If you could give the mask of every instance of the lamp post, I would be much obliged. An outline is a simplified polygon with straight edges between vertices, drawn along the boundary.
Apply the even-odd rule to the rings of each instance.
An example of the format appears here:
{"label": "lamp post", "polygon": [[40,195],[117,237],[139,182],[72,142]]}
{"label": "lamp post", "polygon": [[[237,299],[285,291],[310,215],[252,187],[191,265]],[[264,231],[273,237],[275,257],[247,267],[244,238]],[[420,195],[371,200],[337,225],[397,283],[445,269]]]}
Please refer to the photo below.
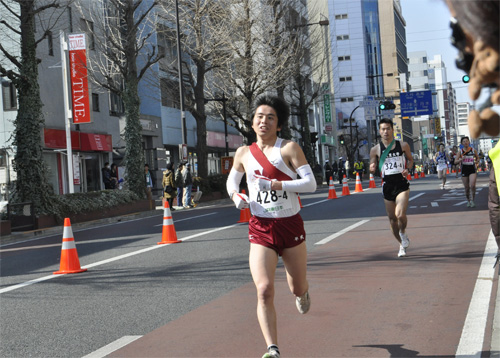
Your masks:
{"label": "lamp post", "polygon": [[[178,68],[179,84],[180,100],[181,122],[182,140],[182,144],[186,145],[187,143],[186,116],[185,118],[184,100],[183,77],[182,70],[181,53],[180,32],[179,13],[178,0],[175,1],[176,19],[177,43],[177,52]],[[182,153],[181,156],[182,159]]]}
{"label": "lamp post", "polygon": [[224,91],[222,94],[222,98],[203,99],[206,104],[210,101],[215,101],[222,102],[223,106],[223,115],[224,123],[225,143],[225,155],[229,157],[228,138],[227,128],[226,107],[226,101],[229,99],[226,97]]}

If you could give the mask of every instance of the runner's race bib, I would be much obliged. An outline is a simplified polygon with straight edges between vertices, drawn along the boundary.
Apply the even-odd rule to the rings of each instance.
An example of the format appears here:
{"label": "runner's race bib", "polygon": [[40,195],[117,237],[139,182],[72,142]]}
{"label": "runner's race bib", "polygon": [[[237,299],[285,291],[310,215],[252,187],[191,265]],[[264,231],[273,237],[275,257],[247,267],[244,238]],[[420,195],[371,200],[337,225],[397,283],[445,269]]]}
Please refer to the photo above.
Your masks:
{"label": "runner's race bib", "polygon": [[464,156],[462,162],[465,165],[473,165],[474,163],[474,157],[470,156]]}
{"label": "runner's race bib", "polygon": [[288,200],[288,195],[286,191],[278,190],[271,190],[269,191],[260,191],[257,193],[256,202],[263,207],[266,212],[277,212],[288,209],[292,209],[292,205],[291,200]]}
{"label": "runner's race bib", "polygon": [[404,169],[404,165],[403,158],[402,156],[398,156],[394,157],[388,157],[385,159],[384,166],[384,174],[387,175],[398,174],[402,173]]}

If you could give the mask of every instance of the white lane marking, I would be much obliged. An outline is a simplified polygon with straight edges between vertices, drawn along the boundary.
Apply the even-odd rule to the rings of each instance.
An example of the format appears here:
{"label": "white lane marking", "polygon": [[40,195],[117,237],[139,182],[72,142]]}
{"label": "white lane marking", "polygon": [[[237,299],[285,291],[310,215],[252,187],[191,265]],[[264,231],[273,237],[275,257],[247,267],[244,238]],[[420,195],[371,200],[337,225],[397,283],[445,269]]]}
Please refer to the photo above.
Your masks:
{"label": "white lane marking", "polygon": [[456,357],[481,357],[481,353],[483,349],[483,344],[486,327],[494,276],[495,271],[493,268],[497,248],[492,231],[490,231],[474,290],[465,321],[460,340],[456,353]]}
{"label": "white lane marking", "polygon": [[459,202],[453,205],[454,206],[459,206],[467,203],[467,201],[462,201],[460,202]]}
{"label": "white lane marking", "polygon": [[436,202],[431,202],[431,206],[434,207],[439,207],[439,204]]}
{"label": "white lane marking", "polygon": [[18,284],[1,289],[0,290],[0,294],[11,291],[40,282],[48,280],[54,278],[58,276],[63,276],[61,275],[49,275],[51,276],[46,276],[36,279],[28,281]]}
{"label": "white lane marking", "polygon": [[362,225],[371,220],[362,220],[348,227],[317,242],[315,245],[320,245],[325,244],[336,238],[353,229],[357,227]]}
{"label": "white lane marking", "polygon": [[[115,261],[133,256],[157,249],[168,246],[173,244],[165,244],[163,245],[156,245],[132,252],[114,257],[81,267],[84,268],[90,268],[94,267]],[[11,291],[33,284],[43,281],[51,279],[57,277],[64,276],[67,274],[61,274],[59,275],[51,275],[28,281],[18,284],[0,289],[0,294]],[[214,229],[195,234],[178,240],[185,241],[201,236],[211,234],[211,233],[228,229],[246,224],[247,223],[237,223],[232,225],[231,225]]]}
{"label": "white lane marking", "polygon": [[81,358],[102,358],[125,346],[142,337],[140,334],[136,336],[126,336],[122,337],[111,343],[87,355]]}
{"label": "white lane marking", "polygon": [[[202,217],[216,214],[218,212],[212,212],[214,213],[205,214],[191,217],[182,219],[177,219],[173,221],[175,222],[179,222],[189,220],[196,219]],[[162,224],[153,225],[156,227],[159,226],[163,226],[163,224]]]}
{"label": "white lane marking", "polygon": [[410,198],[409,197],[409,201],[411,201],[425,194],[426,193],[420,193]]}

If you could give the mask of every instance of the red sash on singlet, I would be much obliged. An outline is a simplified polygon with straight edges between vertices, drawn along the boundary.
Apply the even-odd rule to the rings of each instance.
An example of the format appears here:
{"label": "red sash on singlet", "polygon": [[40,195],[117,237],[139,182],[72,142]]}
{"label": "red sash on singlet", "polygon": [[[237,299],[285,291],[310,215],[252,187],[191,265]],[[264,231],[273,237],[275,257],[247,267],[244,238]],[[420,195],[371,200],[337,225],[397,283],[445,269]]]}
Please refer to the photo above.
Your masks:
{"label": "red sash on singlet", "polygon": [[[268,159],[260,149],[255,142],[249,146],[251,152],[254,157],[257,161],[262,167],[263,171],[262,175],[270,179],[275,179],[281,181],[288,180],[292,180],[292,178],[272,165]],[[259,174],[261,173],[256,173]]]}

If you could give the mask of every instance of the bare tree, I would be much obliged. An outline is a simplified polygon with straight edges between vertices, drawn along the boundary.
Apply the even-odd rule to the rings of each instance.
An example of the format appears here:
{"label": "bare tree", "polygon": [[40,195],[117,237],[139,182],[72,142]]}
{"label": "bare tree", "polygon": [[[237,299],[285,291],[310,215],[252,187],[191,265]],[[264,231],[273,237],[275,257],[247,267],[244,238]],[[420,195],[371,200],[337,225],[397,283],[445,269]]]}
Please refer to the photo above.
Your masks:
{"label": "bare tree", "polygon": [[292,45],[294,49],[294,55],[289,63],[292,71],[293,75],[288,87],[291,100],[291,114],[296,115],[299,120],[301,140],[303,149],[308,162],[312,165],[315,161],[314,150],[311,143],[311,136],[309,118],[309,109],[313,105],[317,98],[322,92],[322,84],[327,81],[327,73],[324,66],[326,59],[323,55],[325,51],[316,51],[321,56],[313,56],[313,48],[323,46],[318,24],[304,23],[299,23],[294,25],[291,33],[293,40]]}
{"label": "bare tree", "polygon": [[124,139],[126,144],[125,153],[125,160],[128,189],[143,197],[145,191],[145,181],[143,169],[145,162],[142,144],[142,127],[140,123],[140,100],[138,90],[139,83],[145,76],[148,70],[163,57],[152,38],[156,31],[156,12],[159,1],[139,0],[113,0],[103,1],[81,0],[79,9],[83,16],[91,21],[93,27],[87,26],[86,32],[91,34],[95,43],[96,56],[89,59],[89,75],[96,84],[108,90],[122,99],[125,115],[125,128]]}
{"label": "bare tree", "polygon": [[33,0],[0,0],[0,31],[3,40],[0,44],[0,52],[7,61],[0,62],[0,73],[2,77],[6,77],[16,86],[18,97],[18,112],[16,117],[13,144],[16,148],[14,168],[17,174],[17,178],[13,200],[22,202],[33,201],[36,213],[50,212],[52,188],[48,182],[46,172],[46,166],[43,159],[40,132],[44,122],[42,111],[43,104],[40,98],[40,90],[38,82],[38,65],[41,60],[37,58],[36,52],[37,46],[51,34],[51,29],[57,21],[64,7],[63,2],[56,0],[39,1]]}
{"label": "bare tree", "polygon": [[[182,68],[184,89],[185,109],[191,113],[196,121],[196,150],[198,161],[198,172],[201,177],[206,177],[208,173],[208,160],[206,126],[207,116],[205,106],[208,98],[213,98],[219,94],[214,84],[212,73],[214,69],[220,68],[228,59],[228,48],[225,40],[230,29],[227,21],[231,2],[223,0],[216,1],[187,0],[178,2],[181,42]],[[174,84],[178,81],[177,68],[177,57],[166,57],[161,64],[162,72],[161,76],[165,79],[162,91],[172,98],[179,98],[178,86]],[[164,12],[162,16],[165,24],[159,34],[163,37],[163,41],[174,46],[177,34],[168,24],[175,24],[174,0],[163,0]]]}

